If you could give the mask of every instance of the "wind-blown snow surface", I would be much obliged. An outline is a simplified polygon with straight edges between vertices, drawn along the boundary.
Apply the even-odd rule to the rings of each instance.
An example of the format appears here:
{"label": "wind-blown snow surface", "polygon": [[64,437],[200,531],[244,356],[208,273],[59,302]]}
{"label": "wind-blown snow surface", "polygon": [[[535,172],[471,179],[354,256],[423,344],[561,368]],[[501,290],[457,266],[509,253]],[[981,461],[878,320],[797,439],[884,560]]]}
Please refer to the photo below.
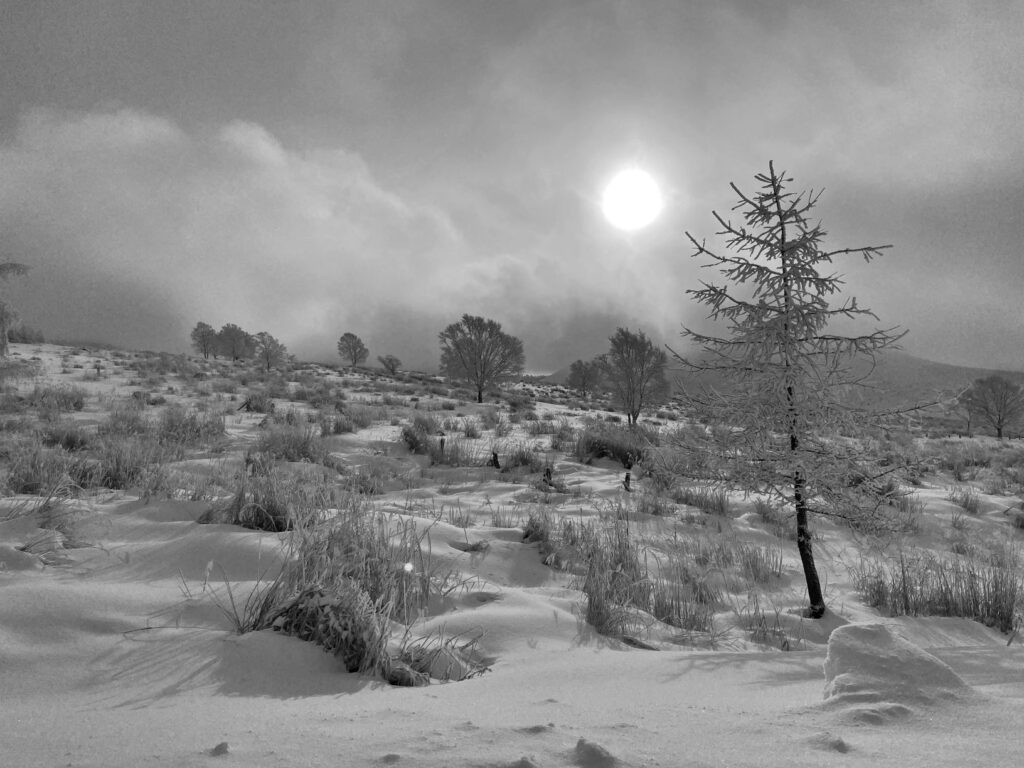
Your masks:
{"label": "wind-blown snow surface", "polygon": [[[641,650],[613,644],[580,626],[564,576],[542,565],[536,549],[497,529],[473,528],[474,535],[491,537],[495,545],[473,563],[482,582],[445,614],[450,628],[482,630],[482,649],[494,658],[491,672],[468,680],[412,689],[393,687],[343,671],[338,661],[311,644],[268,631],[237,636],[209,595],[212,587],[225,599],[224,578],[241,594],[279,557],[279,537],[226,526],[201,526],[193,522],[204,505],[170,501],[145,504],[129,496],[92,500],[78,526],[79,536],[95,546],[64,551],[68,562],[49,565],[14,549],[37,532],[30,518],[0,523],[0,764],[7,768],[149,766],[590,766],[990,766],[1012,764],[1022,755],[1021,708],[1024,703],[1024,648],[969,620],[941,619],[875,620],[860,628],[830,613],[821,634],[838,626],[831,647],[808,642],[809,651]],[[857,682],[846,695],[824,700],[826,653],[834,688],[837,673]],[[916,686],[885,686],[886,678],[907,673],[907,658],[915,659]],[[460,539],[462,530],[441,527],[438,536]]]}

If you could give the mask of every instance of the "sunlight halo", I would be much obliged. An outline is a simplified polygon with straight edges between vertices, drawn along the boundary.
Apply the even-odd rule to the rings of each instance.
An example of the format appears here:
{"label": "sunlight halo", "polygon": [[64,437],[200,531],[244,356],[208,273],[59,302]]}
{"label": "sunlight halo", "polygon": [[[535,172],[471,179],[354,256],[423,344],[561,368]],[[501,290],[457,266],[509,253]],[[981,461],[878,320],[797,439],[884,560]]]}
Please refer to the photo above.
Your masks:
{"label": "sunlight halo", "polygon": [[657,183],[651,175],[642,169],[634,167],[621,171],[612,178],[605,188],[602,197],[602,211],[609,224],[623,231],[635,231],[650,225],[660,214],[664,206],[663,196]]}

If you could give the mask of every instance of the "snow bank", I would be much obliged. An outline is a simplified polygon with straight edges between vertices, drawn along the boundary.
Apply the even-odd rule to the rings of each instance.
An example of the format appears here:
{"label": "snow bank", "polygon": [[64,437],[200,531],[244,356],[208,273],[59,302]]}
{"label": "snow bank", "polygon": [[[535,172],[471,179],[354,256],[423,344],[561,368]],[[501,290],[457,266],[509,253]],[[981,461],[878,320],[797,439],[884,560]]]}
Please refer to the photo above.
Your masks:
{"label": "snow bank", "polygon": [[845,704],[869,703],[877,706],[856,710],[855,719],[867,722],[878,722],[911,714],[915,705],[935,704],[959,698],[969,693],[971,687],[944,662],[897,634],[892,626],[882,623],[849,624],[836,629],[831,636],[824,665],[826,683],[824,694],[828,703]]}

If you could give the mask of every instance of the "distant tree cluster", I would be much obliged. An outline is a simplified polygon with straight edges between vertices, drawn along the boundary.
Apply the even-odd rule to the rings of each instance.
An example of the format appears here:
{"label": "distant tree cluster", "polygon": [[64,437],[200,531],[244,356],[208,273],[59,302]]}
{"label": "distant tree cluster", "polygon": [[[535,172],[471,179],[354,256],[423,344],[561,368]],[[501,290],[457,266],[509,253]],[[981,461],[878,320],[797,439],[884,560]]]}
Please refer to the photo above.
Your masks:
{"label": "distant tree cluster", "polygon": [[16,322],[8,331],[8,341],[12,343],[35,344],[40,344],[45,343],[45,337],[42,331],[20,322]]}
{"label": "distant tree cluster", "polygon": [[256,358],[267,371],[285,364],[289,359],[287,347],[265,330],[252,335],[234,323],[226,324],[218,331],[206,322],[200,321],[192,331],[190,337],[194,349],[206,359],[222,356],[233,361],[238,361]]}
{"label": "distant tree cluster", "polygon": [[[192,330],[190,336],[193,349],[205,359],[222,357],[234,361],[255,360],[268,371],[281,366],[291,360],[287,347],[266,330],[253,334],[233,323],[224,324],[218,331],[208,323],[201,321]],[[363,341],[354,333],[346,332],[337,341],[337,351],[347,365],[354,367],[362,365],[368,359],[369,351]],[[388,353],[377,358],[381,365],[389,375],[395,375],[402,364],[400,359]]]}
{"label": "distant tree cluster", "polygon": [[642,331],[632,332],[625,328],[618,328],[610,340],[610,350],[590,361],[576,360],[570,367],[567,385],[577,390],[585,397],[604,389],[610,390],[617,405],[626,413],[628,424],[636,424],[643,409],[657,406],[668,400],[671,390],[666,374],[667,368],[667,353],[656,346]]}

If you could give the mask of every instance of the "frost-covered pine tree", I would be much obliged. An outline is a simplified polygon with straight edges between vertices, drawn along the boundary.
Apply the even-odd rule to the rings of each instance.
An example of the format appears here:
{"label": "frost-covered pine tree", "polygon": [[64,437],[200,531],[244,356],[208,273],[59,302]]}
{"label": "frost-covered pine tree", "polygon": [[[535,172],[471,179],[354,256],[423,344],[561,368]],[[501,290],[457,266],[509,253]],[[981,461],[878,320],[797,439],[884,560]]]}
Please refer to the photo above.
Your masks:
{"label": "frost-covered pine tree", "polygon": [[721,337],[684,328],[683,335],[704,352],[697,358],[676,357],[691,371],[714,371],[726,374],[729,384],[692,397],[698,412],[722,429],[714,430],[713,449],[728,482],[744,489],[766,493],[795,511],[796,541],[806,580],[809,603],[806,616],[819,619],[826,610],[813,553],[810,520],[812,511],[856,519],[879,519],[892,495],[892,486],[879,481],[888,470],[868,465],[854,444],[839,438],[872,421],[872,415],[852,404],[848,392],[862,380],[850,367],[856,357],[873,358],[878,351],[893,346],[903,334],[891,328],[852,337],[829,332],[831,320],[878,319],[852,298],[830,305],[844,283],[831,268],[836,257],[859,256],[869,261],[890,245],[829,250],[822,245],[827,233],[808,218],[821,192],[791,193],[785,188],[792,180],[769,165],[768,173],[755,176],[761,188],[751,197],[732,184],[742,219],[737,224],[714,211],[726,249],[715,248],[687,233],[695,248],[694,257],[706,259],[724,277],[724,284],[702,283],[702,287],[687,292],[710,309],[709,317],[722,332]]}

